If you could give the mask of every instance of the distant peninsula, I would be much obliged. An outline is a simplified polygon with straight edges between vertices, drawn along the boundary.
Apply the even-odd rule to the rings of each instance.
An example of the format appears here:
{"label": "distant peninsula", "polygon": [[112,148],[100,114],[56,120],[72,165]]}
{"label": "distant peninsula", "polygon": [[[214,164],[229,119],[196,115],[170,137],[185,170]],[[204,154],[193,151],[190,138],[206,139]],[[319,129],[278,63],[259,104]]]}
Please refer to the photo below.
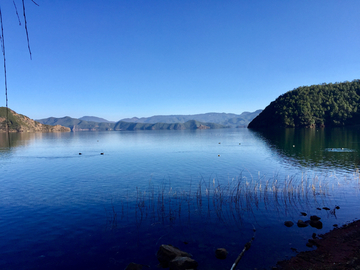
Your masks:
{"label": "distant peninsula", "polygon": [[[217,129],[235,127],[246,127],[249,122],[261,112],[261,110],[253,112],[244,112],[240,115],[228,113],[209,113],[190,115],[166,115],[154,116],[146,118],[138,118],[124,119],[117,122],[108,121],[108,120],[94,116],[85,116],[78,119],[67,116],[60,118],[51,117],[45,119],[33,120],[26,116],[17,113],[12,110],[8,109],[9,127],[9,132],[58,132],[81,131],[108,131],[112,130],[117,131],[152,130],[179,130],[212,129]],[[6,132],[6,107],[0,107],[0,132]]]}
{"label": "distant peninsula", "polygon": [[38,120],[40,122],[49,125],[60,125],[65,126],[71,129],[71,131],[107,131],[111,130],[120,131],[151,130],[174,130],[197,129],[210,129],[227,128],[228,126],[212,123],[205,123],[193,120],[190,120],[184,123],[135,123],[131,122],[119,121],[115,123],[107,122],[103,122],[85,121],[78,119],[69,117],[57,118],[52,117],[50,118]]}
{"label": "distant peninsula", "polygon": [[[254,112],[245,112],[239,115],[227,113],[210,113],[191,115],[168,115],[154,116],[146,118],[136,118],[138,117],[123,119],[117,122],[111,122],[104,119],[93,116],[89,117],[89,116],[78,118],[72,118],[68,116],[60,118],[51,117],[49,118],[37,120],[38,122],[49,125],[60,125],[68,127],[73,131],[93,131],[116,130],[174,130],[197,129],[214,129],[234,127],[246,127],[251,120],[261,112],[261,110]],[[94,121],[87,121],[84,119],[90,119]]]}
{"label": "distant peninsula", "polygon": [[9,132],[66,132],[70,132],[70,128],[59,125],[52,126],[43,124],[33,120],[26,116],[19,114],[12,110],[5,107],[0,107],[0,133],[7,132],[6,118],[7,116],[6,110],[8,110]]}
{"label": "distant peninsula", "polygon": [[190,120],[195,120],[201,122],[213,123],[220,124],[225,126],[234,127],[247,127],[251,120],[252,120],[263,110],[258,110],[254,112],[244,112],[240,114],[228,113],[217,113],[213,112],[200,114],[184,115],[157,115],[149,117],[143,117],[139,118],[137,117],[121,119],[121,121],[129,122],[142,123],[184,123]]}
{"label": "distant peninsula", "polygon": [[332,83],[326,84],[306,86],[299,87],[280,96],[276,100],[272,102],[256,117],[249,123],[248,128],[291,127],[289,128],[304,127],[312,128],[317,127],[336,127],[356,125],[360,124],[360,80],[353,80],[352,82]]}

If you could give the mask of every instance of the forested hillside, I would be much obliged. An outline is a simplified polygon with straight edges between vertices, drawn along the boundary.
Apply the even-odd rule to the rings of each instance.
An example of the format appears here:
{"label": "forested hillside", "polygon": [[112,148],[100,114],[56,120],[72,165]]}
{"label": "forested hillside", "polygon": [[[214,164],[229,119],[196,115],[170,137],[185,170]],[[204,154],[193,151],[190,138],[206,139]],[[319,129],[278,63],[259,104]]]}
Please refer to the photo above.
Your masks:
{"label": "forested hillside", "polygon": [[262,111],[248,126],[250,128],[286,127],[344,126],[349,125],[360,124],[360,80],[355,80],[351,82],[335,83],[299,87],[280,96]]}

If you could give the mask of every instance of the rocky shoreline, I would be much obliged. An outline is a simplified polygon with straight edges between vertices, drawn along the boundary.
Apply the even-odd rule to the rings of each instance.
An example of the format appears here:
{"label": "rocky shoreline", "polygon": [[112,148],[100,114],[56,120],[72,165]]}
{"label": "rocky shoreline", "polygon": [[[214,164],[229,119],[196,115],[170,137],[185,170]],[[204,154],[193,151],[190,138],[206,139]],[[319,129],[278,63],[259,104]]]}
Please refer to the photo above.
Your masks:
{"label": "rocky shoreline", "polygon": [[310,251],[301,252],[291,259],[279,262],[274,269],[285,269],[283,270],[291,269],[295,270],[306,269],[332,270],[353,269],[360,269],[360,220],[359,220],[346,224],[339,228],[335,228],[329,232],[309,240],[308,244],[318,247],[314,250]]}
{"label": "rocky shoreline", "polygon": [[[341,227],[336,227],[332,230],[324,234],[319,235],[313,234],[312,238],[305,244],[310,247],[316,247],[316,249],[309,251],[300,252],[295,256],[287,260],[280,261],[271,269],[288,270],[329,270],[360,269],[360,220],[345,224]],[[196,269],[198,264],[189,253],[182,251],[170,245],[162,245],[159,249],[156,255],[159,262],[158,269],[164,269],[177,270]],[[216,250],[215,254],[218,259],[225,259],[227,256],[227,250],[220,248]],[[131,263],[124,269],[129,270],[137,270],[144,269],[142,264]],[[310,220],[314,220],[314,215]],[[301,224],[297,226],[301,227],[302,223]]]}

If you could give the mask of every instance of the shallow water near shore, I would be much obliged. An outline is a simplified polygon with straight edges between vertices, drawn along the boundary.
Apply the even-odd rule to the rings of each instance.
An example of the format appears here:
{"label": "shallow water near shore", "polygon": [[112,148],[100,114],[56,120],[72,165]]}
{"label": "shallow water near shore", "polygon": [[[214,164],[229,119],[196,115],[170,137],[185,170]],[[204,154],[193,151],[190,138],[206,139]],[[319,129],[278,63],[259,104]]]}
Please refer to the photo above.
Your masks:
{"label": "shallow water near shore", "polygon": [[[0,238],[0,269],[124,269],[128,263],[134,262],[146,265],[150,269],[156,269],[158,264],[155,254],[161,244],[170,244],[190,253],[199,263],[198,269],[229,269],[256,229],[255,240],[240,262],[241,269],[268,269],[279,261],[295,255],[294,250],[302,251],[310,249],[304,245],[314,232],[320,234],[332,229],[334,224],[340,225],[358,218],[360,177],[357,170],[359,163],[360,137],[358,129],[291,129],[268,132],[256,132],[246,129],[237,129],[166,131],[47,133],[10,134],[10,146],[6,134],[0,134]],[[318,215],[323,223],[323,229],[312,228],[284,227],[284,221],[290,220],[296,223],[298,219],[307,220],[310,215]],[[229,252],[227,260],[217,260],[213,252],[220,247],[226,248]],[[308,216],[302,217],[299,212],[306,212]]]}

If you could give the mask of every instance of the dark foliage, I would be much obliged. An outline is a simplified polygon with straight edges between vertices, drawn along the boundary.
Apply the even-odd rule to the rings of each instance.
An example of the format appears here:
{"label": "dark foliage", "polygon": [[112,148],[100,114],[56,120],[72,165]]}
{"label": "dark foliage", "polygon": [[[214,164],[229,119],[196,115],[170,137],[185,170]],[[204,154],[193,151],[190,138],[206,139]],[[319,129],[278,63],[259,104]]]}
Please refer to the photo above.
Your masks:
{"label": "dark foliage", "polygon": [[248,126],[250,128],[287,127],[344,126],[360,124],[360,116],[359,112],[360,106],[360,80],[355,80],[351,82],[333,83],[299,87],[280,96],[262,111]]}

